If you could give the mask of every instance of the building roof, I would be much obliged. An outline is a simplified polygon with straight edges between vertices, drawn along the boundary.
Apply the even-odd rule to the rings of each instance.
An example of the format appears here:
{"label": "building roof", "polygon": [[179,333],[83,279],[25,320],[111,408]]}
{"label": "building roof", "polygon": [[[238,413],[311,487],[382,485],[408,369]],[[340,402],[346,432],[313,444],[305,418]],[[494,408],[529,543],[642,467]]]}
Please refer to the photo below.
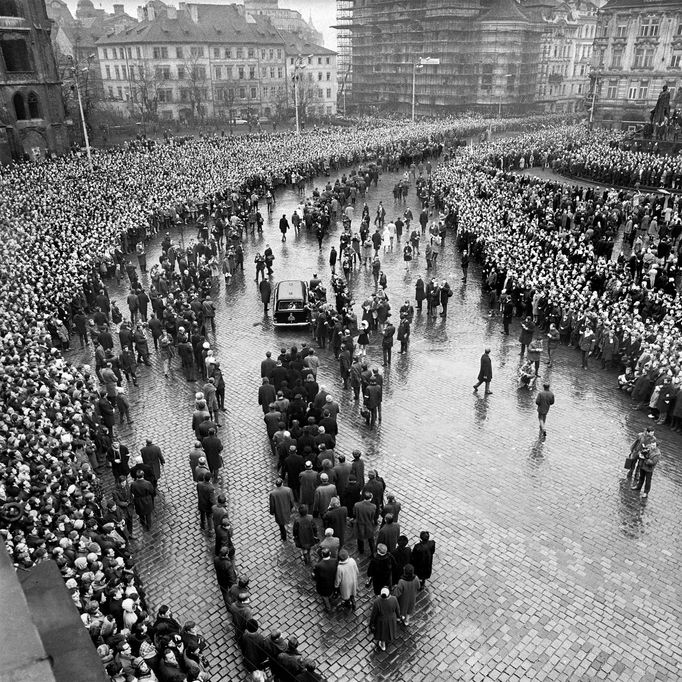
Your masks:
{"label": "building roof", "polygon": [[292,33],[282,30],[278,31],[285,43],[285,51],[287,55],[305,55],[309,54],[314,55],[336,55],[336,52],[325,47],[302,39]]}
{"label": "building roof", "polygon": [[193,21],[188,11],[179,10],[173,19],[163,15],[150,21],[144,21],[119,33],[110,33],[98,41],[98,45],[116,44],[155,43],[161,44],[174,43],[190,43],[194,44],[221,43],[283,44],[283,39],[267,17],[246,15],[239,11],[236,5],[195,5],[198,22]]}
{"label": "building roof", "polygon": [[481,14],[479,18],[480,21],[502,22],[514,21],[530,22],[534,20],[524,11],[516,0],[493,0],[486,11]]}
{"label": "building roof", "polygon": [[605,11],[627,9],[638,9],[645,10],[649,12],[659,9],[681,9],[680,0],[648,0],[644,2],[641,0],[610,0],[601,8],[601,12]]}

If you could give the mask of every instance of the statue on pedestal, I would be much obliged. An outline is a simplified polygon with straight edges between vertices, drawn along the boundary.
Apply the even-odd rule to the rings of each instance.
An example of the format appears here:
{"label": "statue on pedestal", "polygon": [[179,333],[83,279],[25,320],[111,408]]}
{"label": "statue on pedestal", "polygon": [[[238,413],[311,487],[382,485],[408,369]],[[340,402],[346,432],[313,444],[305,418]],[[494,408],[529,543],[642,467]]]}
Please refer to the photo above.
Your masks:
{"label": "statue on pedestal", "polygon": [[655,125],[663,124],[669,116],[670,112],[670,93],[667,85],[664,85],[662,90],[658,97],[658,99],[655,107],[651,113],[651,123]]}

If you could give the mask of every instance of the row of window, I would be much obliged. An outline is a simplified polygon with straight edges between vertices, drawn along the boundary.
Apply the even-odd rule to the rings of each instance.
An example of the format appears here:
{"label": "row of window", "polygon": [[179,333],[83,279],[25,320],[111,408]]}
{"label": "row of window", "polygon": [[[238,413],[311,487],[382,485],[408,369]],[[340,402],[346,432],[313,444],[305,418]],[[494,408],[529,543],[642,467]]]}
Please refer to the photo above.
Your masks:
{"label": "row of window", "polygon": [[[221,107],[220,109],[216,108],[216,114],[225,116],[231,118],[249,119],[253,112],[252,108],[234,109],[227,110]],[[333,115],[334,109],[331,104],[326,106],[307,106],[307,112],[311,115]],[[174,110],[159,110],[159,117],[163,120],[168,121],[174,119]],[[262,112],[265,117],[270,118],[272,115],[272,107],[263,107]]]}
{"label": "row of window", "polygon": [[[640,47],[636,48],[631,68],[638,69],[650,69],[654,67],[655,48],[649,47]],[[620,47],[616,47],[612,49],[611,69],[619,69],[623,68],[623,59],[624,49]],[[680,68],[682,64],[682,51],[675,51],[668,66],[672,68]]]}
{"label": "row of window", "polygon": [[[649,97],[650,83],[648,79],[642,80],[632,80],[627,83],[627,100],[647,100]],[[611,100],[618,99],[621,81],[616,79],[606,81],[606,98]]]}
{"label": "row of window", "polygon": [[[239,66],[235,67],[229,66],[215,66],[213,71],[215,80],[232,80],[235,76],[240,80],[256,80],[258,72],[255,66]],[[104,66],[106,79],[111,80],[113,75],[116,80],[139,79],[145,79],[145,67],[141,65],[114,65],[113,68],[108,64]],[[192,67],[176,66],[177,80],[207,80],[207,71],[205,65],[197,65]],[[260,72],[261,78],[282,79],[284,75],[283,67],[261,67]],[[172,80],[171,66],[155,66],[154,71],[154,76],[157,81]],[[317,80],[330,82],[332,78],[331,72],[317,72]],[[306,78],[310,81],[314,80],[313,72],[308,72]]]}
{"label": "row of window", "polygon": [[[152,59],[167,59],[173,56],[178,59],[191,58],[203,58],[212,55],[214,59],[241,59],[245,58],[254,59],[259,57],[257,48],[251,47],[246,48],[242,47],[220,47],[206,48],[202,46],[177,46],[173,47],[163,46],[156,46],[152,48]],[[137,59],[142,58],[142,46],[126,47],[120,47],[101,48],[101,59],[132,59],[134,54]],[[283,49],[260,49],[260,60],[281,61],[283,57]]]}
{"label": "row of window", "polygon": [[[660,17],[652,16],[640,18],[640,21],[637,34],[640,37],[655,37],[659,36],[661,23]],[[618,17],[616,20],[616,27],[615,36],[619,38],[627,38],[629,31],[629,22],[627,17]],[[682,21],[677,25],[676,36],[682,36]],[[604,25],[604,34],[607,35],[608,27]]]}
{"label": "row of window", "polygon": [[[215,99],[219,101],[231,101],[235,99],[258,98],[258,87],[241,87],[237,88],[215,88]],[[207,101],[209,97],[209,88],[180,88],[179,93],[179,102],[187,102],[192,100],[192,93],[198,93],[201,101]],[[116,87],[108,86],[109,99],[130,100],[130,89],[122,86]],[[170,103],[174,101],[174,90],[167,88],[158,88],[155,93],[159,103]],[[274,98],[283,96],[283,87],[262,87],[262,98]],[[309,96],[321,99],[332,99],[332,89],[317,88],[308,91]]]}

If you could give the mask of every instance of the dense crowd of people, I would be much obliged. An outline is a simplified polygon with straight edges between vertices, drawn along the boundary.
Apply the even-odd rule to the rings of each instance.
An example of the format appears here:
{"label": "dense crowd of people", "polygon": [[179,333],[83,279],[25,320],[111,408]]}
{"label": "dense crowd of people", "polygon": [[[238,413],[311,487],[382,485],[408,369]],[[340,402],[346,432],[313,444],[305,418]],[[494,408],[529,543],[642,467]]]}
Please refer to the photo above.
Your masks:
{"label": "dense crowd of people", "polygon": [[[152,527],[161,456],[130,452],[116,435],[116,419],[133,421],[124,383],[142,381],[139,364],[149,364],[151,342],[164,356],[166,374],[176,352],[189,380],[201,375],[211,417],[216,420],[225,389],[218,363],[204,347],[206,336],[214,330],[209,292],[219,273],[211,263],[211,235],[204,233],[203,248],[182,249],[169,238],[164,244],[164,259],[150,268],[151,288],[141,286],[137,272],[147,272],[145,241],[155,231],[197,220],[212,208],[218,220],[225,218],[224,239],[232,238],[230,217],[250,204],[248,197],[265,198],[282,182],[294,182],[328,168],[372,156],[388,163],[430,143],[432,136],[457,137],[467,133],[479,120],[456,120],[434,124],[376,126],[338,132],[319,131],[298,137],[207,138],[154,144],[145,140],[122,150],[95,152],[93,172],[84,160],[71,157],[1,169],[0,176],[2,233],[0,279],[2,292],[0,386],[3,409],[0,426],[0,532],[15,566],[25,568],[46,560],[56,561],[112,680],[195,680],[207,677],[203,651],[206,643],[190,620],[181,626],[165,604],[150,615],[133,559],[135,514],[143,535]],[[95,364],[77,366],[61,356],[76,339],[82,346],[92,343]],[[129,283],[127,320],[108,295],[108,280]],[[116,329],[121,352],[114,353]],[[234,267],[241,265],[236,245]]]}
{"label": "dense crowd of people", "polygon": [[532,352],[538,355],[545,347],[549,353],[561,342],[580,351],[583,368],[588,369],[591,357],[599,359],[602,368],[619,368],[623,373],[619,381],[622,388],[631,392],[639,407],[648,406],[650,417],[679,431],[682,427],[682,374],[682,302],[678,294],[682,269],[682,204],[680,196],[589,188],[535,178],[514,171],[536,165],[550,165],[553,160],[598,149],[613,149],[610,158],[616,169],[622,157],[618,150],[608,145],[614,134],[578,126],[556,128],[466,149],[450,164],[441,165],[433,174],[431,192],[440,211],[457,215],[459,247],[481,263],[491,314],[502,313],[505,334],[514,315],[523,318],[522,349],[540,343]]}
{"label": "dense crowd of people", "polygon": [[[148,363],[150,342],[166,357],[165,370],[177,354],[188,381],[200,377],[204,383],[196,408],[197,467],[206,464],[197,492],[205,515],[221,502],[210,495],[220,464],[217,436],[226,386],[209,341],[215,330],[210,292],[221,272],[215,255],[225,240],[225,280],[244,262],[238,237],[243,229],[259,227],[259,210],[280,184],[293,183],[354,163],[387,168],[407,166],[426,148],[449,147],[482,127],[480,118],[414,124],[392,123],[310,133],[138,143],[122,150],[94,153],[94,171],[83,160],[70,157],[0,171],[1,266],[0,361],[0,533],[16,567],[28,568],[45,559],[56,562],[112,680],[206,680],[205,641],[192,621],[180,624],[165,604],[150,614],[133,558],[133,511],[143,530],[152,526],[159,457],[131,454],[115,435],[116,418],[132,420],[122,380],[138,383],[138,363]],[[618,358],[626,368],[622,384],[661,421],[682,428],[679,367],[682,359],[681,310],[676,284],[679,275],[680,205],[677,198],[578,189],[508,173],[505,169],[562,159],[593,169],[592,149],[601,149],[599,173],[614,173],[624,159],[654,176],[668,169],[664,183],[678,183],[677,161],[623,157],[615,135],[562,127],[466,149],[450,164],[442,165],[421,188],[424,205],[443,212],[445,222],[458,229],[458,241],[483,265],[492,308],[530,316],[536,329],[558,328],[561,338],[610,364]],[[379,380],[354,365],[350,341],[335,333],[352,323],[339,280],[335,306],[315,308],[316,340],[330,340],[342,361],[343,380],[366,396]],[[335,467],[324,467],[331,414],[308,414],[307,407],[295,421],[290,414],[283,422],[289,435],[282,440],[311,461],[317,488]],[[189,250],[166,238],[161,262],[150,269],[151,289],[141,287],[136,270],[146,271],[145,241],[156,232],[198,221],[201,240]],[[95,366],[76,366],[61,355],[75,339],[94,346]],[[129,282],[127,321],[108,296],[108,279]],[[383,306],[379,270],[377,295],[363,306],[367,326],[393,327],[376,321]],[[233,546],[227,541],[216,550],[227,584]],[[368,234],[363,243],[344,245],[362,257],[379,258]],[[281,359],[302,374],[306,359],[298,351]],[[297,383],[272,387],[295,406]],[[281,474],[291,489],[296,485],[278,442]],[[225,603],[247,605],[238,579]],[[615,259],[611,258],[621,228],[625,230],[627,249]],[[351,515],[356,504],[337,489],[339,504]],[[381,418],[380,400],[368,408],[368,422]],[[120,354],[114,354],[113,329],[118,329]],[[438,301],[446,311],[447,298],[438,286]],[[243,634],[257,632],[249,616]]]}

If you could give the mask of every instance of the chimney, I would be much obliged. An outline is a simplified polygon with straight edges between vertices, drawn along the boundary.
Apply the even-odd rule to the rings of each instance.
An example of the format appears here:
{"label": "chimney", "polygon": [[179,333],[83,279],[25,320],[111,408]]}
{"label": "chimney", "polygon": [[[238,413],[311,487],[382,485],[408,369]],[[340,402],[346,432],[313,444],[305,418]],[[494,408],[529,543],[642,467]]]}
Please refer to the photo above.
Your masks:
{"label": "chimney", "polygon": [[114,3],[113,8],[114,15],[120,15],[124,13],[124,5],[122,4],[115,4]]}
{"label": "chimney", "polygon": [[177,10],[175,7],[169,6],[167,8],[167,18],[170,19],[176,19],[177,17]]}
{"label": "chimney", "polygon": [[137,16],[138,22],[144,22],[148,20],[147,11],[146,7],[142,6],[138,6],[137,9]]}

